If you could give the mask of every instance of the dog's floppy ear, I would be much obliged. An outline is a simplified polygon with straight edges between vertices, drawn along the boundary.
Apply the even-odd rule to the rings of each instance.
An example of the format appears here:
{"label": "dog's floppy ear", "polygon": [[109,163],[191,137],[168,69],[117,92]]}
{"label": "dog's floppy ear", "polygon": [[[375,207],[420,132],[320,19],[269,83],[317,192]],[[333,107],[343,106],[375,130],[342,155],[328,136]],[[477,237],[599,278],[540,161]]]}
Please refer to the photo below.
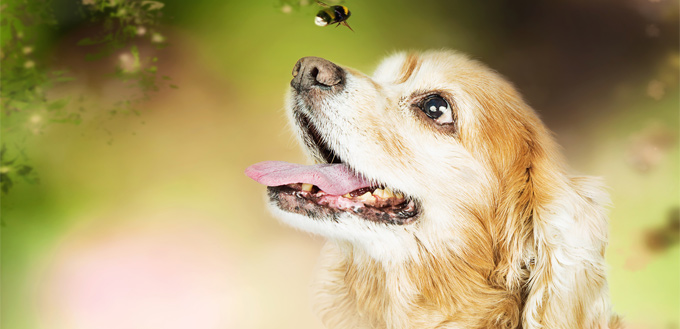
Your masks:
{"label": "dog's floppy ear", "polygon": [[[497,209],[501,226],[497,245],[499,257],[497,269],[507,288],[522,295],[522,329],[591,329],[617,328],[617,318],[611,318],[605,269],[604,254],[607,242],[607,227],[606,210],[609,200],[600,181],[595,178],[567,176],[558,147],[551,135],[531,110],[515,110],[511,108],[504,113],[506,120],[489,128],[497,134],[495,138],[488,138],[488,143],[495,146],[495,152],[505,161],[495,164],[501,178],[503,195]],[[487,119],[487,123],[491,125],[499,121]]]}
{"label": "dog's floppy ear", "polygon": [[530,271],[523,314],[523,328],[528,329],[546,328],[557,329],[598,328],[614,328],[619,326],[616,318],[610,319],[611,313],[605,271],[604,254],[607,241],[607,223],[605,207],[608,203],[608,197],[597,178],[576,177],[563,179],[561,187],[554,188],[548,204],[533,203],[532,215],[533,235],[533,258],[528,266]]}

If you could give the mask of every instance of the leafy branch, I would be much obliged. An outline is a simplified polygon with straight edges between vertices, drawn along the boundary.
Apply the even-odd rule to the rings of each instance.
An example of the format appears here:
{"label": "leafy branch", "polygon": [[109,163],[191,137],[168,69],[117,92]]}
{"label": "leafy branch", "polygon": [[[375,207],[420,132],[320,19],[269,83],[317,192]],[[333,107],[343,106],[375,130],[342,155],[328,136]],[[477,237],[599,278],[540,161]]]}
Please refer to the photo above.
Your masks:
{"label": "leafy branch", "polygon": [[[67,70],[51,70],[38,54],[44,52],[38,41],[47,29],[58,29],[60,24],[54,16],[52,0],[6,0],[0,7],[0,58],[2,62],[0,69],[0,103],[2,138],[2,148],[0,154],[0,188],[5,194],[13,187],[17,177],[35,184],[38,178],[25,153],[25,142],[30,136],[40,134],[47,124],[80,124],[84,119],[81,114],[85,109],[74,104],[73,99],[84,99],[82,97],[55,96],[49,93],[55,86],[76,80]],[[156,47],[163,47],[167,40],[158,29],[162,15],[163,2],[148,0],[81,0],[80,9],[83,21],[100,26],[98,34],[82,38],[76,45],[88,50],[85,60],[94,61],[119,53],[118,65],[111,76],[126,81],[132,81],[139,92],[117,102],[109,113],[138,113],[134,106],[149,97],[148,93],[158,90],[156,75],[159,57],[144,58],[135,44],[140,39],[146,40]],[[23,155],[9,158],[9,153]],[[165,81],[171,78],[163,77]]]}

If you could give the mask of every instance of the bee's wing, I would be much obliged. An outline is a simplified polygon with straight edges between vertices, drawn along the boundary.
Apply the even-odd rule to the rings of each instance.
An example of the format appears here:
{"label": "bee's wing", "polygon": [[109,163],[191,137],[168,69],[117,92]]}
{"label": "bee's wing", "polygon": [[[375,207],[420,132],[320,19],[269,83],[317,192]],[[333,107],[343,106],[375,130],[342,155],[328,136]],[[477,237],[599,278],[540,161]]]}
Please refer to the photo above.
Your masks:
{"label": "bee's wing", "polygon": [[330,6],[318,0],[316,0],[316,3],[321,6],[324,7],[328,7]]}

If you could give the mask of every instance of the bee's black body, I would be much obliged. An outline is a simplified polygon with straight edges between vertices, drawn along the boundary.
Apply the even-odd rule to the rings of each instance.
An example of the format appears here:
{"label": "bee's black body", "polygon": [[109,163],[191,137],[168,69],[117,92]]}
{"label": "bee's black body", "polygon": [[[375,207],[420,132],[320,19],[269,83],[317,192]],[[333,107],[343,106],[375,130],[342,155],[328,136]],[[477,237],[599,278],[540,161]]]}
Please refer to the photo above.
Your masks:
{"label": "bee's black body", "polygon": [[348,8],[344,6],[338,5],[329,6],[319,1],[316,2],[325,8],[319,11],[316,16],[316,25],[323,26],[333,24],[344,25],[351,29],[346,21],[351,15],[351,13]]}

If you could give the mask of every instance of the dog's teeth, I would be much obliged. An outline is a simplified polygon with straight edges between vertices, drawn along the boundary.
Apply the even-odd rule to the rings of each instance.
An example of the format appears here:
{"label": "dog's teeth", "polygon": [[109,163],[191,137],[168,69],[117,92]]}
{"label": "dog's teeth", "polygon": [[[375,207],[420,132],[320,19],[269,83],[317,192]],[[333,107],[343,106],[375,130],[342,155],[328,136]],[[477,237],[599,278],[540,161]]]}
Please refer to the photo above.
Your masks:
{"label": "dog's teeth", "polygon": [[374,190],[372,194],[379,197],[384,198],[385,198],[384,191],[382,189],[378,188]]}
{"label": "dog's teeth", "polygon": [[385,188],[383,191],[383,196],[385,199],[395,197],[395,195],[389,188]]}
{"label": "dog's teeth", "polygon": [[364,203],[369,202],[373,202],[376,200],[374,196],[370,193],[372,192],[367,192],[357,198]]}
{"label": "dog's teeth", "polygon": [[394,194],[396,198],[401,199],[405,198],[404,197],[404,195],[402,193],[398,192],[397,192]]}
{"label": "dog's teeth", "polygon": [[313,187],[313,184],[304,183],[301,185],[301,189],[302,191],[311,192]]}
{"label": "dog's teeth", "polygon": [[351,195],[348,193],[347,193],[342,196],[345,198],[351,198]]}

